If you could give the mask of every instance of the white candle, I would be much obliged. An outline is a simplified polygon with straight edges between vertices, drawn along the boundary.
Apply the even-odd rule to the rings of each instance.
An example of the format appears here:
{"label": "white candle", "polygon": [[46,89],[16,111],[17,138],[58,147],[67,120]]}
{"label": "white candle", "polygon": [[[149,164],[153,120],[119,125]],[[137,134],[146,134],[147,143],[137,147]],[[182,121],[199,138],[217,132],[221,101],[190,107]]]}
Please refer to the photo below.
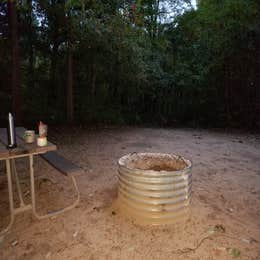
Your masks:
{"label": "white candle", "polygon": [[47,138],[45,137],[38,137],[37,140],[37,145],[40,146],[46,146],[47,144]]}

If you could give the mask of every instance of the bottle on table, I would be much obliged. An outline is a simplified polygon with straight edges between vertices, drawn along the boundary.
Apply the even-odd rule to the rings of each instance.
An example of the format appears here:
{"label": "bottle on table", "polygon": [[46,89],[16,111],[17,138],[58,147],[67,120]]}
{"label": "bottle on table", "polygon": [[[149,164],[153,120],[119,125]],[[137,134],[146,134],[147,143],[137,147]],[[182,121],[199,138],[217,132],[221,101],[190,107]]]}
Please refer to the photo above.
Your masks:
{"label": "bottle on table", "polygon": [[48,128],[46,124],[44,124],[41,120],[39,123],[39,137],[37,139],[37,145],[40,146],[46,146],[48,144],[47,139],[47,130]]}

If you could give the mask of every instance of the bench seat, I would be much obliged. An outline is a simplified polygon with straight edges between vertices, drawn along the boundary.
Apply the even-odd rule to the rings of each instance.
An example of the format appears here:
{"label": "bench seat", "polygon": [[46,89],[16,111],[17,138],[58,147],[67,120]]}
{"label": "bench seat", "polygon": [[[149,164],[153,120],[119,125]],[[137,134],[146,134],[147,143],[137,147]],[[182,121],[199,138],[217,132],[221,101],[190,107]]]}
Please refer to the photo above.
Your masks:
{"label": "bench seat", "polygon": [[57,152],[52,151],[44,154],[39,155],[51,165],[59,171],[65,175],[68,176],[76,175],[84,173],[84,170],[75,164],[65,158],[57,153]]}

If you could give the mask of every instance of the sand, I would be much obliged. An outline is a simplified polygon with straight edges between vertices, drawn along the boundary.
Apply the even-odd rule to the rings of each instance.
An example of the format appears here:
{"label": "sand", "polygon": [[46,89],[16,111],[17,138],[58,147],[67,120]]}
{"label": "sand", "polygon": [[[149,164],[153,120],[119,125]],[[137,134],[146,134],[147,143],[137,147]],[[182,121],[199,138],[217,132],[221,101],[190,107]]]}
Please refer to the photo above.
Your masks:
{"label": "sand", "polygon": [[[65,128],[61,129],[51,129],[50,139],[58,145],[59,153],[85,169],[85,174],[76,177],[81,194],[80,204],[74,209],[62,215],[41,221],[33,219],[30,211],[17,216],[11,232],[4,237],[0,237],[0,259],[148,259],[260,259],[260,136],[256,135],[189,129],[116,128],[98,129],[82,129]],[[141,226],[120,215],[112,206],[117,194],[117,161],[121,156],[135,152],[153,152],[172,153],[182,155],[193,162],[193,178],[191,216],[187,224],[162,226]],[[43,213],[69,204],[74,198],[73,188],[68,178],[59,173],[40,158],[36,158],[35,162],[37,201],[38,212]],[[8,223],[8,207],[7,184],[3,161],[0,165],[0,227]],[[30,199],[28,172],[28,161],[21,159],[16,162],[22,182],[22,188],[27,201]]]}

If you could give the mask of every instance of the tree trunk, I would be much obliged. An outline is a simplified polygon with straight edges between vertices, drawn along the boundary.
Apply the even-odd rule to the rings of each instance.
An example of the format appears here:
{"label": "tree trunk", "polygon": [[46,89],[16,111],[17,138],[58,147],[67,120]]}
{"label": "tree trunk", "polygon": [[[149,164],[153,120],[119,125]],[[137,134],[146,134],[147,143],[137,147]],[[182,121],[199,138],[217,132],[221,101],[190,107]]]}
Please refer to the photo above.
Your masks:
{"label": "tree trunk", "polygon": [[91,88],[91,93],[93,98],[94,98],[96,91],[96,75],[97,77],[96,63],[93,63],[92,68],[92,73]]}
{"label": "tree trunk", "polygon": [[73,55],[71,45],[72,44],[68,43],[68,66],[67,85],[67,119],[68,123],[72,123],[74,119],[74,111],[73,92]]}
{"label": "tree trunk", "polygon": [[28,32],[29,50],[29,65],[28,76],[29,82],[28,82],[31,89],[33,90],[34,86],[34,56],[33,37],[33,13],[32,0],[28,0],[28,5],[29,11],[27,20],[28,22]]}
{"label": "tree trunk", "polygon": [[57,69],[58,51],[58,44],[56,40],[55,40],[53,44],[52,52],[51,53],[51,61],[50,80],[51,90],[50,88],[48,97],[49,101],[53,105],[54,101],[55,103],[57,99],[57,79],[56,81],[57,75]]}
{"label": "tree trunk", "polygon": [[16,1],[12,0],[8,0],[7,4],[8,6],[8,13],[9,35],[10,39],[11,59],[11,85],[12,107],[12,111],[15,115],[16,119],[16,122],[19,123],[22,121],[21,94],[20,84],[19,65],[19,52],[18,37],[18,33],[17,16]]}
{"label": "tree trunk", "polygon": [[227,125],[230,126],[231,126],[231,122],[232,120],[230,102],[231,102],[230,97],[230,91],[229,80],[229,75],[228,66],[227,61],[224,67],[224,89],[225,107],[226,113]]}

